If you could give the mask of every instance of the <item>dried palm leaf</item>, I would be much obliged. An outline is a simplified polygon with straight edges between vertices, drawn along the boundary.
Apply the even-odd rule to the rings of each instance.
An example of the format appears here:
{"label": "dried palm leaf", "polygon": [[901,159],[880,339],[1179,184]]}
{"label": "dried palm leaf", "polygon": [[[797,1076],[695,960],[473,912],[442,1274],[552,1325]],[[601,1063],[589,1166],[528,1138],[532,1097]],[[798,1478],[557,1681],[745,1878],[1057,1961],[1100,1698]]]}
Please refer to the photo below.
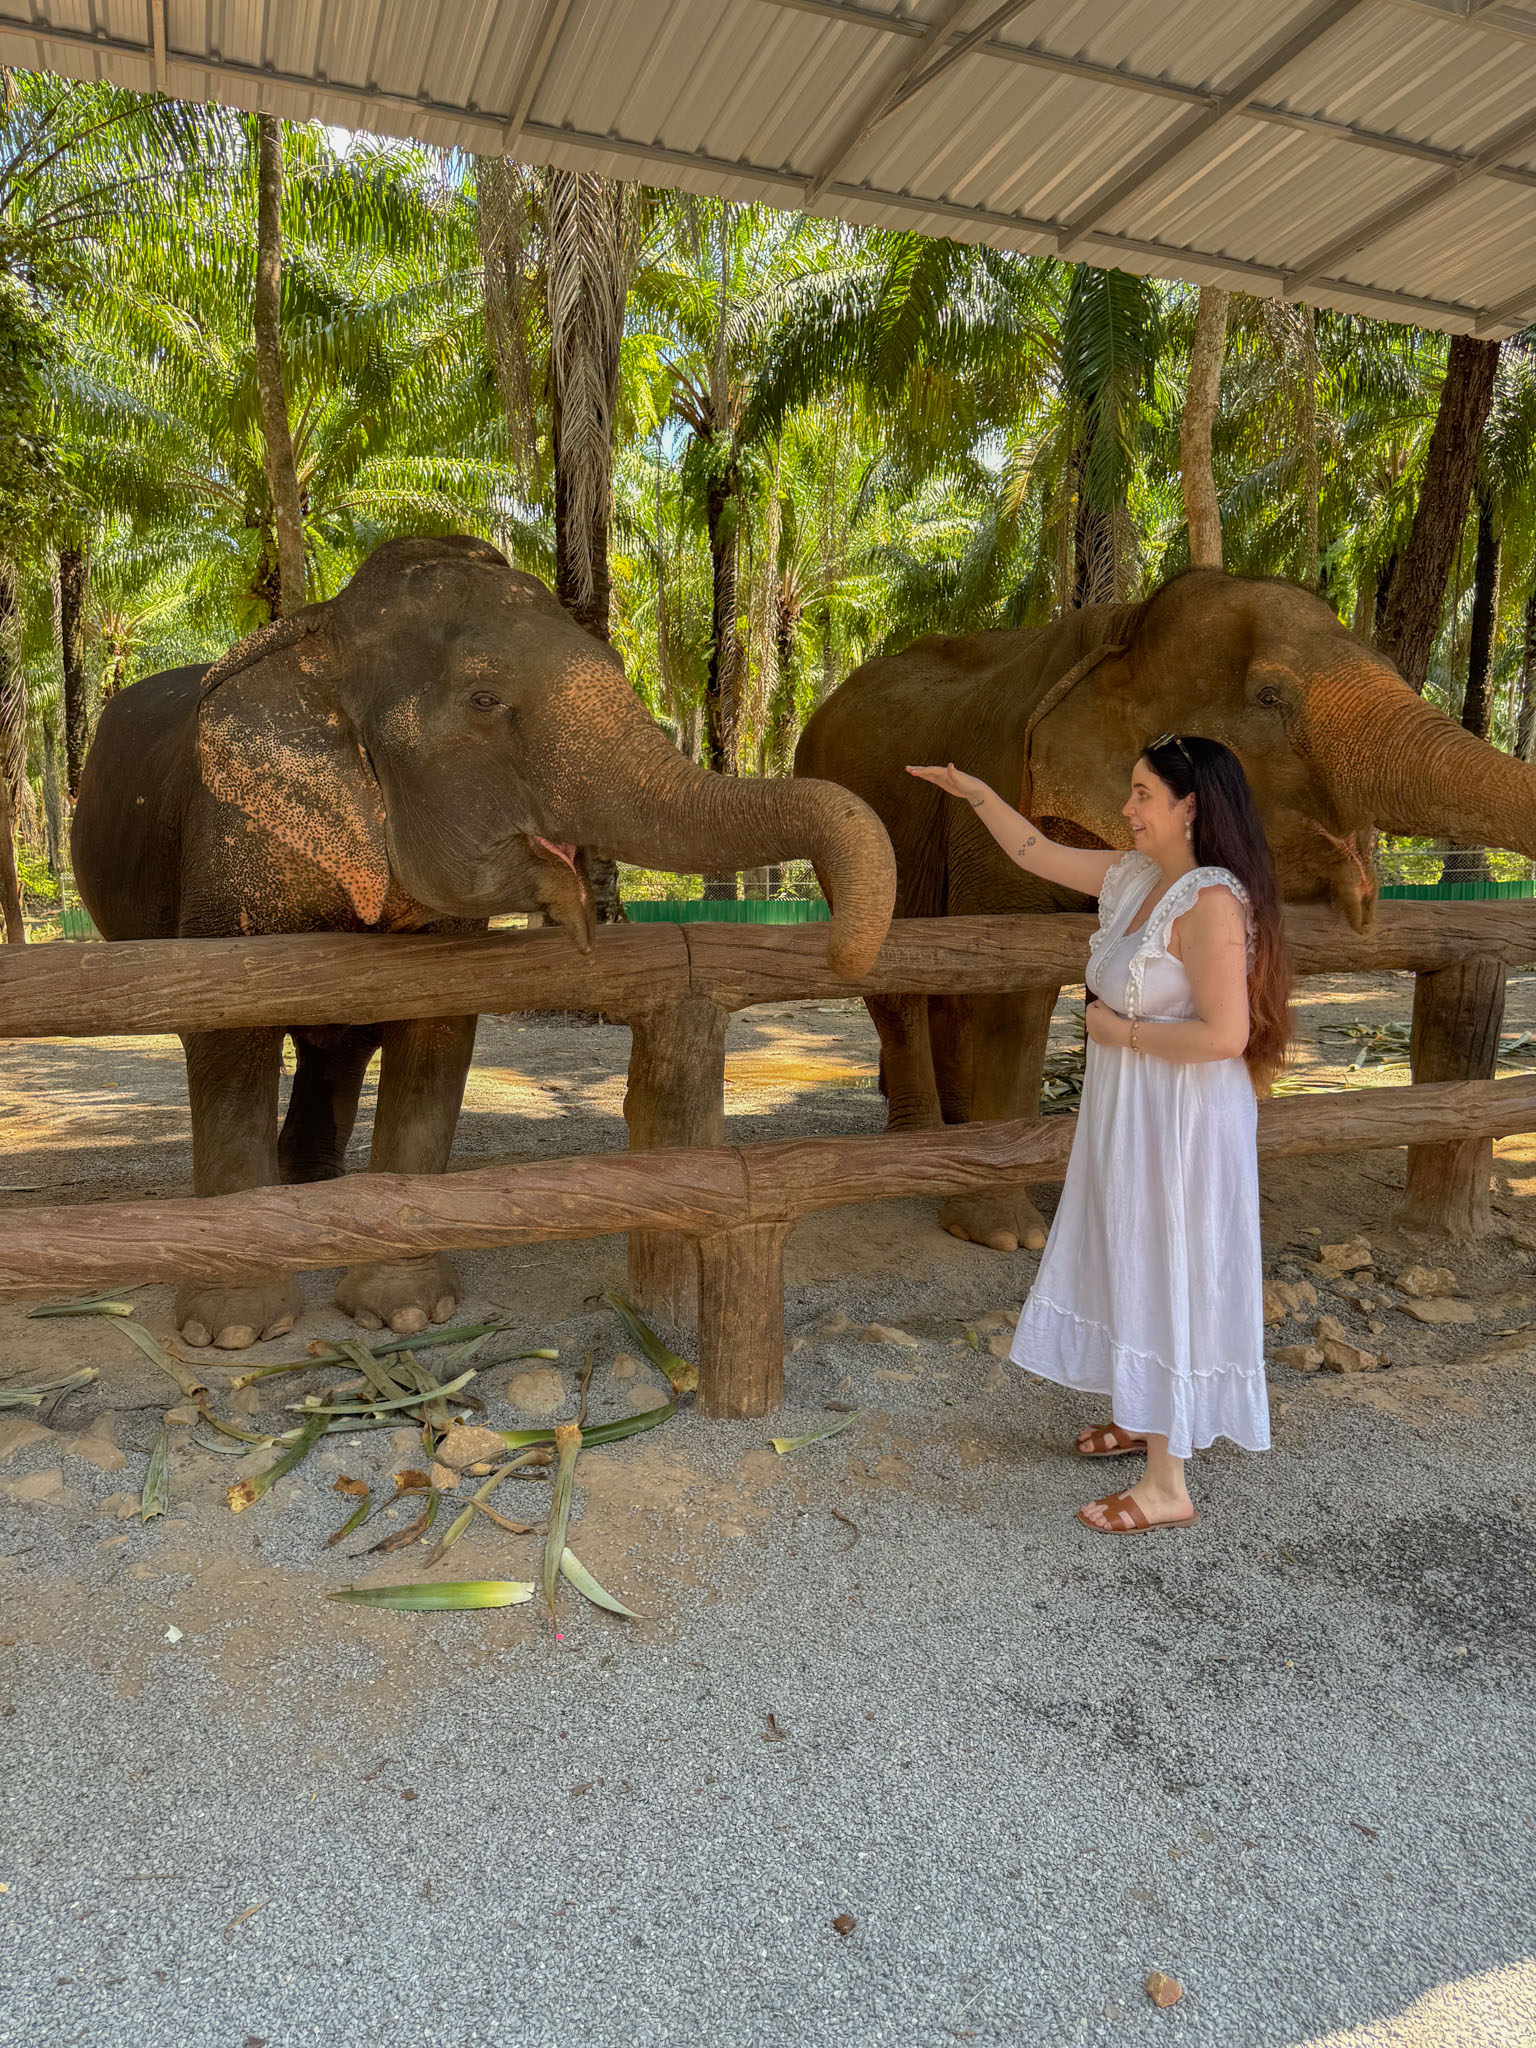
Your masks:
{"label": "dried palm leaf", "polygon": [[304,1426],[297,1439],[272,1466],[261,1473],[239,1482],[227,1489],[227,1500],[232,1511],[238,1513],[256,1503],[282,1478],[306,1458],[326,1431],[325,1419],[318,1416]]}
{"label": "dried palm leaf", "polygon": [[169,1504],[169,1454],[168,1431],[162,1427],[151,1455],[140,1502],[141,1524],[165,1513]]}

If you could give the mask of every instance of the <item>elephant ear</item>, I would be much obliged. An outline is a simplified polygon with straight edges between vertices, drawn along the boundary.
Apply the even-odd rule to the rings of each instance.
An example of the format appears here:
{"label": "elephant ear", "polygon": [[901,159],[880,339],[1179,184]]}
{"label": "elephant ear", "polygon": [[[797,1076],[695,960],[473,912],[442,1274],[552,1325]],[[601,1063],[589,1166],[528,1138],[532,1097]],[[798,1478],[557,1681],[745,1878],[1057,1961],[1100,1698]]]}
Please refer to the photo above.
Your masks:
{"label": "elephant ear", "polygon": [[340,887],[364,925],[379,922],[390,884],[382,794],[356,730],[321,679],[323,648],[304,645],[323,624],[316,609],[265,628],[225,656],[205,677],[197,714],[200,778],[212,794],[247,818],[253,828],[321,870]]}
{"label": "elephant ear", "polygon": [[1067,671],[1048,686],[1028,716],[1022,736],[1021,784],[1019,809],[1025,817],[1034,817],[1034,772],[1032,756],[1036,728],[1081,684],[1106,662],[1118,662],[1125,652],[1125,643],[1116,641],[1092,649]]}

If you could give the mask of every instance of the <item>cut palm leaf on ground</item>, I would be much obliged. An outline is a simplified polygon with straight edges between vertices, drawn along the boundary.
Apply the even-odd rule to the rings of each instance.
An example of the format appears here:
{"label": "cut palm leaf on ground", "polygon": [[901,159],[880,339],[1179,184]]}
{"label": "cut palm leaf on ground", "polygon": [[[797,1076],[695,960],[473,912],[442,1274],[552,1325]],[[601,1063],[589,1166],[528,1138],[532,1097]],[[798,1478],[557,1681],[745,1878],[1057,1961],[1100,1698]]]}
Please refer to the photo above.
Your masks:
{"label": "cut palm leaf on ground", "polygon": [[524,1525],[506,1523],[487,1507],[488,1499],[498,1486],[516,1470],[532,1463],[538,1452],[529,1452],[502,1465],[479,1486],[445,1532],[426,1560],[427,1567],[433,1566],[459,1540],[474,1518],[477,1510],[490,1515],[493,1520],[517,1533],[533,1533],[532,1529]]}
{"label": "cut palm leaf on ground", "polygon": [[568,1547],[562,1550],[560,1558],[560,1572],[576,1590],[592,1603],[605,1610],[626,1618],[641,1618],[620,1602],[599,1583]]}
{"label": "cut palm leaf on ground", "polygon": [[232,1511],[238,1513],[259,1501],[279,1480],[298,1466],[327,1431],[324,1417],[317,1417],[304,1427],[295,1443],[265,1471],[250,1478],[244,1479],[227,1489],[227,1500]]}
{"label": "cut palm leaf on ground", "polygon": [[[675,1393],[669,1400],[631,1416],[616,1418],[583,1431],[583,1445],[588,1448],[618,1441],[656,1427],[677,1413],[679,1402]],[[554,1426],[495,1432],[509,1449],[553,1444],[557,1436]]]}
{"label": "cut palm leaf on ground", "polygon": [[493,1580],[343,1589],[327,1594],[329,1600],[401,1612],[428,1611],[472,1611],[506,1607],[532,1600],[536,1589],[533,1582]]}
{"label": "cut palm leaf on ground", "polygon": [[836,1435],[848,1427],[857,1417],[857,1410],[832,1423],[810,1432],[792,1437],[774,1438],[770,1440],[774,1449],[781,1454],[819,1442]]}
{"label": "cut palm leaf on ground", "polygon": [[140,1521],[145,1524],[154,1517],[165,1515],[169,1504],[169,1453],[168,1430],[161,1428],[150,1458],[140,1503]]}
{"label": "cut palm leaf on ground", "polygon": [[65,1374],[27,1384],[8,1383],[0,1387],[0,1408],[13,1407],[39,1407],[45,1399],[80,1387],[97,1378],[97,1369],[87,1367]]}
{"label": "cut palm leaf on ground", "polygon": [[615,1313],[631,1339],[640,1347],[651,1364],[666,1377],[679,1397],[697,1390],[699,1369],[672,1352],[641,1317],[626,1298],[612,1291],[606,1291],[598,1298]]}
{"label": "cut palm leaf on ground", "polygon": [[132,1317],[136,1312],[135,1304],[103,1295],[67,1301],[37,1305],[28,1311],[29,1318],[57,1317],[87,1315],[104,1315],[118,1317]]}
{"label": "cut palm leaf on ground", "polygon": [[576,1459],[583,1442],[582,1432],[576,1424],[562,1424],[557,1427],[555,1434],[557,1465],[543,1565],[542,1584],[545,1601],[552,1616],[555,1608],[555,1598],[571,1503]]}

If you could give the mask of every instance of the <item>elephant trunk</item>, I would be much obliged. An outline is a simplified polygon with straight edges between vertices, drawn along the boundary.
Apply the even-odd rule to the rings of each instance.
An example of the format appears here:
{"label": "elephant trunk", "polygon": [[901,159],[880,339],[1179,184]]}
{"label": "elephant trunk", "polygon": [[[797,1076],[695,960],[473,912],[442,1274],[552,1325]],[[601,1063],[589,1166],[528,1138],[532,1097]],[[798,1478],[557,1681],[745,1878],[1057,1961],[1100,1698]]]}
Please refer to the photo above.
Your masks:
{"label": "elephant trunk", "polygon": [[1536,857],[1536,768],[1476,737],[1392,677],[1384,674],[1369,692],[1357,695],[1354,716],[1338,717],[1339,694],[1334,696],[1332,716],[1306,733],[1306,746],[1348,814],[1366,817],[1377,829],[1392,834],[1437,837],[1503,848]]}
{"label": "elephant trunk", "polygon": [[584,750],[607,765],[600,778],[573,768],[568,780],[557,765],[545,788],[562,836],[577,837],[591,852],[643,866],[699,873],[755,867],[800,857],[812,860],[832,908],[827,957],[834,973],[856,980],[871,968],[886,935],[895,899],[895,860],[885,828],[874,812],[853,793],[826,781],[762,781],[716,775],[686,760],[656,727],[625,684],[615,693],[608,677],[606,690],[585,695],[578,726]]}

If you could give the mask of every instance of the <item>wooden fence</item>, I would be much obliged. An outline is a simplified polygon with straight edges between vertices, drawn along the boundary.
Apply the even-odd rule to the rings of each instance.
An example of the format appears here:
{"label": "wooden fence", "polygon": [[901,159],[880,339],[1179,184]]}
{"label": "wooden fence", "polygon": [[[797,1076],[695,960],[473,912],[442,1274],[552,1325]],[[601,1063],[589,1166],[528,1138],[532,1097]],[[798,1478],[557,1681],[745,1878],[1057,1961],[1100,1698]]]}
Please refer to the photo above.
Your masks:
{"label": "wooden fence", "polygon": [[[826,969],[824,928],[691,925],[604,929],[587,957],[558,932],[507,933],[471,938],[334,935],[52,946],[0,951],[0,1037],[80,1036],[387,1020],[478,1011],[595,1008],[630,1021],[633,1045],[626,1109],[632,1153],[430,1177],[370,1176],[199,1200],[9,1210],[0,1293],[177,1278],[229,1278],[262,1266],[317,1267],[442,1250],[629,1231],[632,1287],[651,1305],[678,1307],[679,1252],[697,1275],[702,1405],[713,1414],[763,1414],[781,1398],[783,1242],[797,1217],[839,1203],[1059,1179],[1071,1146],[1072,1118],[742,1148],[723,1146],[724,1033],[729,1012],[767,1001],[864,993],[998,993],[1080,981],[1094,919],[1068,915],[900,921],[856,990]],[[1275,1100],[1260,1106],[1261,1155],[1409,1145],[1408,1207],[1415,1221],[1473,1229],[1485,1218],[1491,1138],[1536,1127],[1536,1076],[1493,1082],[1506,969],[1536,961],[1536,903],[1495,901],[1460,904],[1384,903],[1371,935],[1352,935],[1325,909],[1291,908],[1286,923],[1299,974],[1410,969],[1416,973],[1412,1071],[1418,1086]]]}

